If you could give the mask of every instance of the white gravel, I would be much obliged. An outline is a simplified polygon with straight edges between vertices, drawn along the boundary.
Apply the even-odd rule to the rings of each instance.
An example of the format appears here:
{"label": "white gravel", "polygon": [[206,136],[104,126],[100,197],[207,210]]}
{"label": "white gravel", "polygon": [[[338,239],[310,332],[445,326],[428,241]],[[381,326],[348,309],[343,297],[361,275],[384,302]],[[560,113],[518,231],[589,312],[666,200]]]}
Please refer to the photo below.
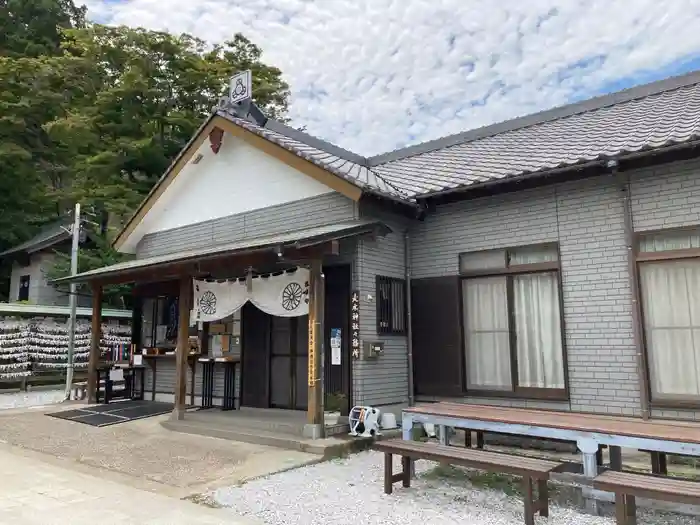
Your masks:
{"label": "white gravel", "polygon": [[7,393],[0,394],[0,410],[16,409],[21,408],[39,407],[59,403],[64,399],[64,390],[47,390],[43,391]]}
{"label": "white gravel", "polygon": [[[345,458],[289,471],[249,482],[242,486],[219,489],[211,495],[217,504],[230,508],[240,515],[256,518],[267,525],[357,525],[451,525],[458,523],[469,525],[523,525],[523,504],[521,500],[495,491],[465,488],[465,483],[419,476],[436,465],[426,461],[416,462],[417,478],[409,489],[402,488],[400,483],[395,484],[394,493],[390,495],[383,494],[383,454],[376,452],[364,452]],[[551,506],[549,519],[536,517],[537,524],[558,525],[613,525],[615,520],[583,514],[569,509]],[[395,472],[399,471],[399,458],[395,458]]]}

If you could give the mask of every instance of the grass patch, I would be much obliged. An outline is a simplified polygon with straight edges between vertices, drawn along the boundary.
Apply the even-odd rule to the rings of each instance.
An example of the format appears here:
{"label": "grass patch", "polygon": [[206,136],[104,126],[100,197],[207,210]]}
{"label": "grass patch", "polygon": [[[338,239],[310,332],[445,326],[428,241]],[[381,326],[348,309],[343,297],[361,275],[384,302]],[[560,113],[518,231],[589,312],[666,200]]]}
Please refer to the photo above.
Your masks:
{"label": "grass patch", "polygon": [[668,455],[667,458],[668,464],[683,466],[694,468],[700,468],[700,458],[687,456]]}
{"label": "grass patch", "polygon": [[212,497],[206,494],[194,494],[183,498],[183,499],[194,503],[203,506],[211,508],[223,508],[222,505],[218,504]]}
{"label": "grass patch", "polygon": [[422,475],[427,479],[442,480],[446,480],[457,483],[471,484],[474,488],[498,491],[502,492],[510,496],[523,496],[521,478],[499,473],[492,473],[473,470],[469,470],[449,465],[439,465]]}

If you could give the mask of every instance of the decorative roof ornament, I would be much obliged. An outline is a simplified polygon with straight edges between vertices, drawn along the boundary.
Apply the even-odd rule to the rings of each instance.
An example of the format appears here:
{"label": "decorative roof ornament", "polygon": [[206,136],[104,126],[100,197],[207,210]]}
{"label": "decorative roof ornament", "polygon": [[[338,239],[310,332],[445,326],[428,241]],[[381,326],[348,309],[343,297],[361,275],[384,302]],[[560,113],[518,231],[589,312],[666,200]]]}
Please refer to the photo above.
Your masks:
{"label": "decorative roof ornament", "polygon": [[252,105],[252,75],[250,70],[237,73],[230,79],[228,96],[221,97],[219,101],[216,109],[225,111],[237,117],[243,118],[247,118]]}

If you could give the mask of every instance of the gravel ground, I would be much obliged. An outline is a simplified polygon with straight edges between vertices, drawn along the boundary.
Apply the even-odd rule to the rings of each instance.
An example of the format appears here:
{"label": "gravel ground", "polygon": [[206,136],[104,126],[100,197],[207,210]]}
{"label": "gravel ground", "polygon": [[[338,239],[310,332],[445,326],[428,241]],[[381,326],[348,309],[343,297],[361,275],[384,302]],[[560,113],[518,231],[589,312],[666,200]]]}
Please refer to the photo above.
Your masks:
{"label": "gravel ground", "polygon": [[36,407],[59,403],[64,399],[64,390],[48,390],[44,391],[7,393],[0,394],[0,410],[4,410],[21,408]]}
{"label": "gravel ground", "polygon": [[[215,504],[230,508],[240,515],[256,518],[267,525],[325,525],[332,523],[339,525],[426,525],[451,525],[458,522],[467,525],[523,525],[523,504],[521,500],[493,490],[475,489],[463,481],[436,478],[424,475],[437,465],[423,460],[416,464],[417,478],[407,490],[396,484],[393,495],[383,494],[383,458],[381,453],[365,452],[350,457],[306,467],[255,480],[238,487],[230,487],[217,490],[210,495]],[[550,525],[614,525],[614,519],[583,514],[571,509],[551,506],[549,519],[536,517],[538,523]],[[697,523],[694,518],[662,519],[654,519],[642,522],[660,525],[681,525]],[[399,460],[395,458],[395,473],[400,469]]]}

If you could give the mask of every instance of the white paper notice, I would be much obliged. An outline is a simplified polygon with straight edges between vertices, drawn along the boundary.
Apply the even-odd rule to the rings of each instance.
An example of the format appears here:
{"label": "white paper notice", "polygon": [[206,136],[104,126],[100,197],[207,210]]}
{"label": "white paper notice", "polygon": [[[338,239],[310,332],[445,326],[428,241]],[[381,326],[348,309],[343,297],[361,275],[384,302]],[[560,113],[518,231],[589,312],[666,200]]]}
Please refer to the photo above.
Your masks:
{"label": "white paper notice", "polygon": [[337,328],[332,328],[331,331],[330,343],[331,349],[331,365],[341,365],[341,359],[342,361],[341,352],[342,342],[341,329]]}
{"label": "white paper notice", "polygon": [[123,369],[119,368],[120,369],[114,369],[110,370],[109,375],[109,379],[112,381],[122,381],[124,378]]}
{"label": "white paper notice", "polygon": [[134,354],[133,357],[133,366],[142,366],[143,362],[143,356],[138,354]]}
{"label": "white paper notice", "polygon": [[222,345],[223,341],[222,335],[212,335],[211,338],[211,355],[214,357],[220,357],[222,354],[222,349],[223,351]]}

